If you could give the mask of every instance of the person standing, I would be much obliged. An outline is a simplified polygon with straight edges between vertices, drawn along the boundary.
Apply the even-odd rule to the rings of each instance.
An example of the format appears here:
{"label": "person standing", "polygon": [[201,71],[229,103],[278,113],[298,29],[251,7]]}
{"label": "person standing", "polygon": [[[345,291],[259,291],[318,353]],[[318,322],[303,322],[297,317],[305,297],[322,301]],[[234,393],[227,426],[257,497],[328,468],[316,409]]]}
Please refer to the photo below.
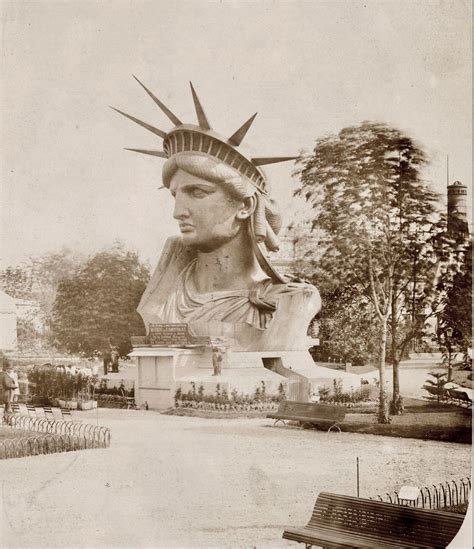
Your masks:
{"label": "person standing", "polygon": [[5,358],[3,358],[3,370],[0,374],[0,390],[2,401],[4,405],[4,415],[12,412],[11,404],[12,400],[13,392],[17,387],[13,378],[11,374],[12,374],[13,369],[10,362]]}
{"label": "person standing", "polygon": [[110,357],[111,357],[112,372],[118,373],[119,371],[119,350],[117,346],[112,344],[111,349]]}
{"label": "person standing", "polygon": [[213,347],[212,351],[213,373],[212,375],[217,376],[221,374],[222,356],[222,354],[219,348],[215,347]]}
{"label": "person standing", "polygon": [[12,370],[9,374],[10,376],[13,380],[16,386],[13,390],[12,393],[12,402],[18,402],[20,394],[19,384],[18,377],[18,370]]}
{"label": "person standing", "polygon": [[108,373],[109,364],[111,359],[110,349],[105,348],[102,354],[103,358],[103,365],[104,375],[107,375]]}

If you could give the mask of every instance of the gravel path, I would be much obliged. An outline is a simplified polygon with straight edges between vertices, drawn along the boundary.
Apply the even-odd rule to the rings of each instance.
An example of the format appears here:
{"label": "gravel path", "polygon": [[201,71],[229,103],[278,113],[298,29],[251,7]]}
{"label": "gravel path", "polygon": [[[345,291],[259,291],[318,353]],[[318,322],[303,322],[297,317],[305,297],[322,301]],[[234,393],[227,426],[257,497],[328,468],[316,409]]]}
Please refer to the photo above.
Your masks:
{"label": "gravel path", "polygon": [[[317,495],[322,490],[353,495],[356,491],[355,456],[361,459],[361,497],[367,497],[394,490],[407,483],[422,486],[470,475],[470,445],[342,433],[330,433],[270,426],[271,421],[264,419],[244,419],[222,420],[160,415],[154,412],[101,409],[99,422],[112,428],[112,443],[110,449],[85,451],[0,461],[0,477],[2,481],[1,530],[2,548],[70,548],[127,547],[146,548],[255,547],[262,548],[296,546],[281,539],[282,530],[289,525],[302,525],[307,522]],[[80,413],[84,421],[96,423],[95,411]]]}

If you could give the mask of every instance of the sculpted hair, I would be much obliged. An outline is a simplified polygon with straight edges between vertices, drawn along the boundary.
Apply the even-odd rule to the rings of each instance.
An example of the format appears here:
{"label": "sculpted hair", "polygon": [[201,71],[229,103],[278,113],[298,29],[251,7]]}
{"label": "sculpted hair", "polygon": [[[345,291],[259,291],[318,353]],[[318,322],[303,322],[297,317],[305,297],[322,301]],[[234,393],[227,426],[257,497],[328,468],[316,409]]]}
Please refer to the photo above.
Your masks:
{"label": "sculpted hair", "polygon": [[251,199],[254,204],[254,212],[252,216],[253,235],[257,242],[264,242],[269,251],[277,251],[279,247],[279,242],[276,236],[281,228],[281,217],[274,201],[257,190],[253,184],[225,163],[198,153],[178,153],[164,163],[162,174],[163,185],[169,189],[172,178],[179,168],[187,173],[213,183],[223,185],[237,199]]}
{"label": "sculpted hair", "polygon": [[175,155],[164,163],[162,175],[164,186],[168,188],[172,178],[178,169],[180,169],[191,175],[201,178],[216,184],[221,184],[227,187],[237,198],[242,199],[252,196],[256,191],[255,187],[243,179],[241,175],[230,167],[207,156],[196,154],[183,153]]}

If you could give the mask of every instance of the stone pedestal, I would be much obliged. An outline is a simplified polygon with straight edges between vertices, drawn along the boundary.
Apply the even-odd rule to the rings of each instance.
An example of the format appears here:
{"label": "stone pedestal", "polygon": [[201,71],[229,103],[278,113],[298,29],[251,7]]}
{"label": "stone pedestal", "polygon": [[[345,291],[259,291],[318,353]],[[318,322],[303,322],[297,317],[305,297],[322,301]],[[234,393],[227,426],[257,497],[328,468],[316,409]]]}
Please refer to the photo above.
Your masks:
{"label": "stone pedestal", "polygon": [[257,387],[261,388],[264,382],[267,394],[277,394],[282,384],[288,399],[305,401],[321,386],[331,386],[334,378],[341,379],[345,391],[360,385],[359,375],[333,370],[315,365],[308,351],[291,351],[283,350],[252,352],[233,351],[228,349],[223,352],[222,370],[220,375],[213,376],[212,349],[208,346],[167,347],[150,345],[135,346],[130,356],[136,358],[138,365],[135,386],[135,400],[139,406],[147,404],[150,409],[163,410],[174,406],[174,396],[178,387],[184,393],[201,390],[205,395],[216,395],[218,391],[226,391],[229,396],[233,390],[240,394],[254,394]]}
{"label": "stone pedestal", "polygon": [[174,405],[176,349],[168,348],[136,347],[130,356],[137,359],[137,378],[135,381],[135,400],[137,405],[141,406],[147,403],[150,409],[164,410]]}

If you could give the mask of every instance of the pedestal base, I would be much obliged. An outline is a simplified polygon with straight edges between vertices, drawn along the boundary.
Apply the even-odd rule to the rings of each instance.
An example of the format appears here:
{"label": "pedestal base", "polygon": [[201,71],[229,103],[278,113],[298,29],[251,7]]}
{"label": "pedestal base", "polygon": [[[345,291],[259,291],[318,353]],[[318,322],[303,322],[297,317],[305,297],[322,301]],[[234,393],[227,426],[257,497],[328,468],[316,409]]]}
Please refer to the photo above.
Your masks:
{"label": "pedestal base", "polygon": [[135,400],[139,406],[147,404],[150,409],[162,410],[174,406],[174,397],[178,387],[183,394],[189,391],[209,395],[215,395],[224,391],[230,396],[233,390],[240,394],[254,395],[257,388],[261,391],[263,382],[267,395],[278,394],[283,386],[287,399],[305,402],[322,386],[331,386],[334,379],[340,379],[345,390],[360,387],[360,375],[330,369],[315,365],[308,351],[239,352],[225,351],[220,375],[214,375],[211,349],[206,347],[191,348],[161,347],[147,347],[136,347],[130,355],[138,360],[137,377],[135,384]]}

